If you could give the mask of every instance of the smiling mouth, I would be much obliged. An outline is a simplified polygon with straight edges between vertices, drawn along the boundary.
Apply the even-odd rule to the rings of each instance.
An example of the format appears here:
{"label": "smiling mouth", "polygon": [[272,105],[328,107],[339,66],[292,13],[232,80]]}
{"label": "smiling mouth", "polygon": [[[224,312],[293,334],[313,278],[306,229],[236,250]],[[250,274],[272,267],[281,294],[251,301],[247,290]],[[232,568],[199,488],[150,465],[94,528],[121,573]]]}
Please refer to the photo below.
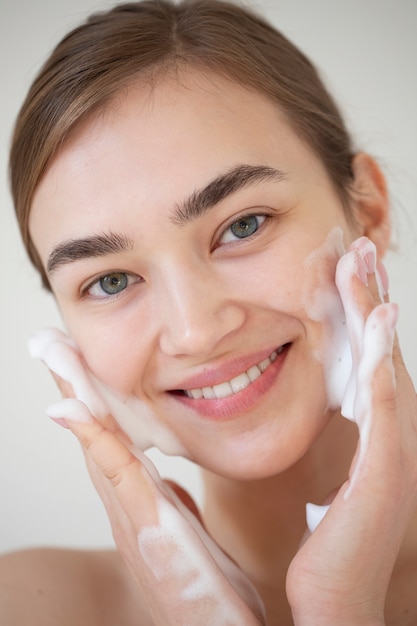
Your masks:
{"label": "smiling mouth", "polygon": [[215,399],[223,399],[234,395],[244,390],[260,377],[284,350],[290,344],[285,344],[273,351],[269,356],[232,379],[223,382],[213,386],[183,390],[178,390],[176,393],[182,394],[191,399],[197,400],[202,398],[210,400]]}

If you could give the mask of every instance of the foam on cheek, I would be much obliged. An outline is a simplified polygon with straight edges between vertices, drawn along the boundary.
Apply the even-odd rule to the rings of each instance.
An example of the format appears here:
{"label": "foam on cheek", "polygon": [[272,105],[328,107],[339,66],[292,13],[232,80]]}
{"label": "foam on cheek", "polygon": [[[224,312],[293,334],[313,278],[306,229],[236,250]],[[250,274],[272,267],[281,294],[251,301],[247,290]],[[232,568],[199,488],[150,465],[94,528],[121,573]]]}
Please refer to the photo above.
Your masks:
{"label": "foam on cheek", "polygon": [[[321,324],[321,345],[316,354],[318,361],[322,364],[324,380],[326,388],[328,407],[334,410],[341,406],[352,370],[352,355],[347,331],[345,311],[337,288],[333,280],[329,280],[329,276],[324,274],[326,265],[330,263],[335,265],[340,258],[345,252],[342,229],[335,227],[330,232],[321,246],[308,256],[305,262],[305,268],[308,276],[312,276],[311,280],[318,281],[317,285],[312,291],[310,283],[305,286],[304,303],[306,313],[310,319]],[[307,502],[306,509],[306,519],[309,530],[313,532],[329,510],[329,505],[317,505]]]}
{"label": "foam on cheek", "polygon": [[[158,525],[145,527],[138,533],[138,545],[142,558],[154,577],[164,587],[164,597],[171,610],[184,611],[187,624],[198,626],[202,624],[227,624],[241,626],[244,607],[247,603],[258,616],[263,614],[262,604],[255,589],[239,569],[219,548],[207,534],[191,513],[173,493],[176,506],[163,497],[157,499]],[[244,606],[236,595],[236,590],[240,598],[244,598]],[[177,618],[182,617],[176,613]]]}
{"label": "foam on cheek", "polygon": [[330,232],[322,246],[309,255],[305,262],[306,274],[316,281],[318,275],[318,284],[312,291],[310,283],[305,286],[304,301],[305,311],[310,319],[320,323],[322,335],[320,348],[316,351],[316,357],[322,365],[329,408],[334,409],[340,408],[352,367],[352,356],[347,332],[345,311],[338,291],[333,280],[323,273],[323,267],[329,263],[336,265],[337,260],[345,253],[343,241],[343,231],[335,226]]}
{"label": "foam on cheek", "polygon": [[143,451],[155,445],[166,454],[187,456],[186,450],[171,431],[164,425],[145,403],[134,397],[124,397],[99,381],[86,367],[79,352],[70,338],[57,329],[47,329],[39,332],[29,340],[29,348],[31,355],[44,361],[48,368],[60,378],[70,384],[77,400],[67,399],[59,401],[47,410],[49,416],[84,421],[85,404],[93,416],[100,420],[112,415],[137,448]]}
{"label": "foam on cheek", "polygon": [[[393,304],[379,304],[365,319],[354,295],[354,280],[359,279],[366,284],[367,280],[367,272],[374,272],[382,301],[384,296],[381,279],[376,268],[376,252],[374,244],[366,238],[360,238],[352,246],[350,251],[342,256],[337,264],[336,279],[340,302],[345,319],[345,331],[340,338],[350,348],[350,367],[344,371],[337,388],[343,392],[333,396],[338,399],[342,416],[357,423],[359,431],[359,453],[352,471],[348,488],[344,493],[345,500],[349,497],[357,480],[367,452],[373,417],[373,384],[378,369],[386,358],[391,356],[396,323],[399,309]],[[307,504],[307,521],[311,533],[325,515],[329,507]],[[324,369],[325,373],[337,353],[331,351],[327,356],[327,365]],[[334,324],[327,322],[325,326],[325,336],[331,336]],[[332,388],[329,377],[327,372],[327,384]],[[393,386],[395,381],[393,373]]]}

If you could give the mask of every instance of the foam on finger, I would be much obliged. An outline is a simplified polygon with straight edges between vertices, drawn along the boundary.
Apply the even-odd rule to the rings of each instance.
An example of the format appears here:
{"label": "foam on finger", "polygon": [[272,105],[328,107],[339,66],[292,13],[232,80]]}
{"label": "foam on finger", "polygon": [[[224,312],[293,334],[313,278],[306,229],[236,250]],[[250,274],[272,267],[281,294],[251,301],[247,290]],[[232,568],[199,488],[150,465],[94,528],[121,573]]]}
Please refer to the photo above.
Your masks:
{"label": "foam on finger", "polygon": [[32,356],[40,359],[60,378],[70,384],[80,404],[61,402],[48,409],[48,415],[69,420],[83,421],[85,406],[96,419],[105,420],[110,414],[139,450],[143,451],[153,446],[157,447],[166,454],[188,456],[187,451],[175,435],[158,417],[147,404],[135,396],[123,396],[103,383],[89,370],[75,344],[65,333],[57,329],[46,329],[40,331],[29,340],[29,349]]}

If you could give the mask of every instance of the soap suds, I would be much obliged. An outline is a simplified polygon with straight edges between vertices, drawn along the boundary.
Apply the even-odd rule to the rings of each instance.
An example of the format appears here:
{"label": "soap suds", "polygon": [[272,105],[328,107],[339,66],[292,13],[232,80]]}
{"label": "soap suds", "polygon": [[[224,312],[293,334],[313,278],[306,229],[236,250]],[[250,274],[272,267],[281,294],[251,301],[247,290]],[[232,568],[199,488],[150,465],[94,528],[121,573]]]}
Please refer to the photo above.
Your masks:
{"label": "soap suds", "polygon": [[[373,418],[373,393],[372,384],[377,371],[386,357],[390,357],[392,353],[395,330],[398,317],[398,308],[396,304],[390,303],[380,304],[373,309],[365,321],[363,315],[353,297],[350,278],[354,271],[358,276],[357,265],[369,250],[369,243],[362,238],[360,247],[355,247],[340,260],[336,279],[346,313],[350,342],[352,347],[353,363],[351,375],[342,402],[341,414],[345,417],[356,422],[359,430],[359,454],[344,497],[348,498],[357,479],[367,451]],[[375,259],[375,250],[371,251]],[[380,291],[382,282],[379,278]],[[394,373],[393,384],[395,385]]]}
{"label": "soap suds", "polygon": [[166,602],[167,615],[175,611],[176,619],[191,626],[227,624],[231,626],[239,626],[243,623],[255,625],[258,621],[253,617],[263,615],[263,605],[255,589],[245,575],[220,549],[205,531],[197,519],[168,486],[163,484],[156,469],[142,451],[154,445],[166,453],[186,455],[184,448],[143,402],[134,397],[122,397],[98,380],[86,366],[74,342],[64,333],[55,329],[46,329],[30,339],[29,348],[32,356],[41,359],[56,374],[71,385],[76,398],[63,398],[47,409],[48,416],[86,422],[91,419],[90,413],[100,421],[111,414],[137,447],[136,455],[158,489],[154,491],[159,523],[142,527],[138,534],[138,548],[146,567],[163,587],[163,599],[159,602]]}
{"label": "soap suds", "polygon": [[[365,457],[372,423],[372,380],[379,365],[391,350],[398,310],[395,305],[384,304],[376,308],[365,323],[351,292],[352,276],[359,276],[366,281],[366,272],[375,272],[381,299],[385,293],[384,283],[377,271],[375,245],[363,236],[346,252],[343,243],[343,231],[339,228],[333,228],[322,245],[305,260],[306,271],[318,270],[327,262],[337,263],[335,285],[321,276],[317,288],[305,294],[305,309],[311,320],[321,323],[323,332],[320,352],[316,354],[323,367],[329,408],[340,408],[343,416],[357,423],[359,431],[359,454],[345,497],[349,497]],[[158,418],[145,403],[133,396],[124,397],[102,383],[87,368],[74,342],[64,332],[54,329],[46,329],[30,339],[29,348],[33,357],[40,358],[56,374],[71,385],[78,402],[71,399],[60,400],[47,410],[50,417],[86,420],[85,405],[98,420],[112,415],[137,448],[143,451],[155,445],[166,454],[187,456],[187,452],[175,436]],[[309,504],[307,506],[307,522],[311,533],[323,518],[329,507]],[[154,528],[150,534],[155,536],[163,530]],[[380,312],[380,307],[385,307],[385,323]],[[196,589],[195,580],[191,589]],[[361,263],[366,266],[365,274]]]}
{"label": "soap suds", "polygon": [[119,394],[97,379],[85,364],[74,342],[64,333],[57,329],[46,329],[40,331],[29,340],[29,349],[32,356],[41,359],[52,372],[71,385],[78,403],[71,398],[60,400],[47,410],[48,415],[57,418],[77,419],[77,411],[79,411],[78,421],[85,421],[83,403],[97,420],[103,420],[111,414],[121,428],[129,437],[137,448],[143,451],[156,445],[164,454],[187,456],[187,452],[175,436],[151,410],[149,406],[134,396],[128,397]]}
{"label": "soap suds", "polygon": [[322,520],[328,511],[331,505],[318,505],[311,503],[307,503],[306,508],[306,513],[307,525],[311,533],[315,529]]}
{"label": "soap suds", "polygon": [[177,611],[183,610],[187,625],[193,626],[227,624],[231,626],[239,626],[243,623],[259,623],[253,621],[253,615],[264,616],[264,609],[259,596],[252,584],[242,572],[220,549],[189,510],[173,492],[171,492],[172,503],[165,497],[157,498],[158,525],[144,527],[138,534],[138,545],[142,558],[157,581],[163,585],[167,603]]}
{"label": "soap suds", "polygon": [[[341,252],[336,269],[336,279],[337,291],[332,285],[326,286],[321,284],[306,303],[306,310],[310,318],[323,324],[322,354],[318,355],[322,362],[330,408],[341,408],[342,416],[356,423],[359,431],[359,453],[344,497],[348,498],[355,484],[366,455],[372,423],[372,382],[376,372],[385,357],[391,353],[398,312],[396,305],[390,304],[379,304],[365,320],[352,292],[352,280],[356,275],[366,284],[368,273],[375,273],[381,301],[385,295],[386,289],[376,264],[376,250],[374,245],[369,239],[362,237],[353,243],[348,252],[344,252],[340,229],[332,229],[323,246],[306,260],[309,266],[315,261],[324,259],[337,251]],[[309,529],[313,531],[323,518],[329,507],[309,504],[307,506],[307,521]]]}
{"label": "soap suds", "polygon": [[322,332],[320,349],[315,355],[322,365],[325,382],[329,409],[335,409],[340,407],[352,367],[352,356],[346,326],[346,316],[339,293],[332,277],[323,274],[328,268],[329,264],[335,266],[337,261],[345,252],[342,229],[336,227],[331,230],[322,246],[309,255],[305,262],[306,275],[318,274],[319,280],[318,286],[312,291],[309,283],[305,286],[304,303],[306,312],[310,319],[321,324]]}

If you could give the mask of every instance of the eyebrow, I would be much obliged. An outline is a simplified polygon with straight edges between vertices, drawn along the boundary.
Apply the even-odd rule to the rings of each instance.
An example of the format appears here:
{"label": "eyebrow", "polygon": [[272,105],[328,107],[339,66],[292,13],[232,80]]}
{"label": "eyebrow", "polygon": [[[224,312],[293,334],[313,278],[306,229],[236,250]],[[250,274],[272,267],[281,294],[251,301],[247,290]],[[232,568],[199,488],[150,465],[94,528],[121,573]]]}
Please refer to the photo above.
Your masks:
{"label": "eyebrow", "polygon": [[129,251],[133,249],[134,245],[133,240],[126,236],[111,232],[108,234],[99,234],[79,239],[70,239],[59,244],[53,249],[48,259],[47,266],[48,273],[51,274],[64,265],[82,259]]}
{"label": "eyebrow", "polygon": [[[241,164],[234,167],[211,181],[203,188],[195,191],[182,202],[176,205],[171,220],[176,226],[183,226],[199,217],[230,195],[249,186],[267,181],[281,181],[286,179],[286,173],[282,171],[268,166]],[[109,233],[97,234],[84,238],[67,240],[54,247],[47,261],[47,271],[50,275],[62,266],[83,259],[130,251],[135,247],[132,239],[124,235],[111,232]]]}
{"label": "eyebrow", "polygon": [[200,190],[195,190],[186,200],[176,206],[170,221],[177,225],[182,226],[198,218],[227,197],[251,185],[267,181],[281,181],[286,179],[287,175],[285,172],[268,166],[258,165],[239,164],[223,174],[217,177]]}

